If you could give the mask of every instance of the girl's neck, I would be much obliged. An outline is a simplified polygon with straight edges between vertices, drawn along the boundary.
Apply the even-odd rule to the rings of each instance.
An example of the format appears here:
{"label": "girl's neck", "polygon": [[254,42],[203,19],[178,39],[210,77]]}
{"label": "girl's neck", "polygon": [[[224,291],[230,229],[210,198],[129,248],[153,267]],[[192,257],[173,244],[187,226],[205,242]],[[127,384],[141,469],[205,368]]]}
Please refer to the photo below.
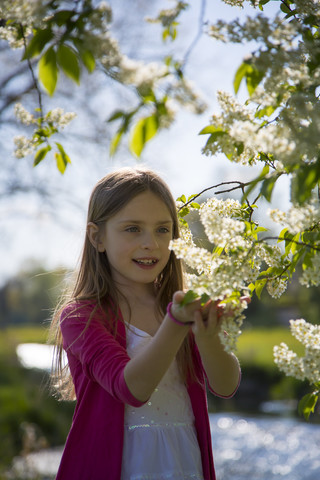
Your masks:
{"label": "girl's neck", "polygon": [[155,304],[156,294],[155,288],[154,284],[143,284],[139,285],[134,286],[136,287],[122,285],[118,285],[118,289],[121,295],[120,296],[125,298],[127,303],[132,307],[138,304],[143,305],[150,306]]}

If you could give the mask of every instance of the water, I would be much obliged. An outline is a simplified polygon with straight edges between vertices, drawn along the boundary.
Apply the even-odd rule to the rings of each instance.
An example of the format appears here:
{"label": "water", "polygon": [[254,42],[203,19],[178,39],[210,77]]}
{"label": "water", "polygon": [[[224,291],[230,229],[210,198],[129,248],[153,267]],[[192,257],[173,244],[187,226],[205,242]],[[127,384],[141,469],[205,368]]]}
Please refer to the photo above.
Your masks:
{"label": "water", "polygon": [[[210,421],[214,459],[217,476],[217,480],[320,480],[320,426],[311,424],[292,418],[285,418],[278,416],[259,416],[252,417],[240,415],[220,414],[210,414]],[[21,479],[34,479],[49,480],[53,479],[57,470],[63,448],[58,448],[43,451],[14,459],[12,471],[8,478],[14,478],[19,475]],[[29,345],[28,347],[19,346],[17,351],[20,361],[29,368],[49,368],[49,358],[43,350],[39,350],[32,361],[32,350],[35,354],[37,347]]]}
{"label": "water", "polygon": [[244,417],[240,415],[228,415],[219,414],[210,416],[215,466],[218,480],[320,480],[320,426],[309,424],[297,420],[278,417]]}
{"label": "water", "polygon": [[[320,456],[319,452],[320,438],[320,427],[291,419],[272,417],[259,418],[225,414],[210,414],[210,421],[217,480],[320,480]],[[18,473],[23,479],[33,479],[37,473],[41,479],[53,479],[61,457],[62,448],[58,448],[28,455],[24,458],[16,458],[13,463],[12,478]]]}

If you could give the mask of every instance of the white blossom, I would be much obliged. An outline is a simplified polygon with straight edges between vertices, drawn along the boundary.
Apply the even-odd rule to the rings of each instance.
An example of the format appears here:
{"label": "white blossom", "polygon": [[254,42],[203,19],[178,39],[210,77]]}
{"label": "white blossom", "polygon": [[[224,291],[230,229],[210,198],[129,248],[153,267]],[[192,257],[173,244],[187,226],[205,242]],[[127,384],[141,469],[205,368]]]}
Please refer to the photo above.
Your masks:
{"label": "white blossom", "polygon": [[271,297],[278,298],[286,291],[288,282],[287,278],[278,277],[267,281],[267,290]]}
{"label": "white blossom", "polygon": [[312,200],[310,203],[305,203],[304,205],[300,206],[295,205],[291,206],[287,212],[284,212],[278,209],[269,209],[268,214],[273,221],[287,228],[290,233],[294,235],[302,231],[307,230],[313,227],[320,222],[320,205]]}
{"label": "white blossom", "polygon": [[165,9],[161,10],[156,18],[152,18],[148,17],[145,20],[151,23],[161,23],[163,27],[169,26],[177,18],[181,11],[182,11],[188,7],[188,3],[180,1],[176,1],[176,5],[173,8],[169,9]]}
{"label": "white blossom", "polygon": [[33,153],[35,148],[36,148],[36,143],[34,139],[29,139],[24,136],[20,135],[14,137],[15,150],[14,153],[17,158],[23,158]]}
{"label": "white blossom", "polygon": [[44,118],[44,121],[54,123],[58,128],[62,129],[66,126],[76,117],[76,113],[72,112],[66,112],[61,108],[55,108],[47,113]]}
{"label": "white blossom", "polygon": [[22,124],[26,125],[30,125],[37,122],[34,116],[35,115],[33,115],[25,109],[21,103],[16,103],[14,107],[14,113],[17,118]]}
{"label": "white blossom", "polygon": [[316,286],[320,286],[320,252],[316,252],[313,258],[312,259],[312,265],[305,266],[305,267],[302,274],[299,278],[299,280],[300,284],[306,287]]}
{"label": "white blossom", "polygon": [[292,335],[304,345],[305,349],[305,353],[303,357],[299,357],[296,353],[289,349],[287,345],[283,342],[278,346],[274,346],[274,356],[275,362],[281,371],[282,371],[287,375],[292,376],[300,380],[308,380],[311,385],[320,381],[320,326],[311,324],[302,319],[297,320],[290,320],[290,326]]}

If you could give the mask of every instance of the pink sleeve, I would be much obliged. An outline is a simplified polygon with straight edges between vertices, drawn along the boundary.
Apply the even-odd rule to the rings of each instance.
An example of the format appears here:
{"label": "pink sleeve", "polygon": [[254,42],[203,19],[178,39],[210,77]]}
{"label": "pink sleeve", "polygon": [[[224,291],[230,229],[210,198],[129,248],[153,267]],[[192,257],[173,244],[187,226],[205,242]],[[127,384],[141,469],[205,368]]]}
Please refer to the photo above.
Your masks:
{"label": "pink sleeve", "polygon": [[126,351],[102,323],[93,316],[87,328],[86,326],[93,308],[87,306],[79,308],[74,308],[68,307],[62,312],[60,325],[63,338],[63,346],[67,353],[73,355],[81,364],[84,374],[91,380],[96,382],[117,400],[135,406],[140,406],[145,402],[141,402],[132,395],[127,386],[124,377],[124,369],[130,358]]}

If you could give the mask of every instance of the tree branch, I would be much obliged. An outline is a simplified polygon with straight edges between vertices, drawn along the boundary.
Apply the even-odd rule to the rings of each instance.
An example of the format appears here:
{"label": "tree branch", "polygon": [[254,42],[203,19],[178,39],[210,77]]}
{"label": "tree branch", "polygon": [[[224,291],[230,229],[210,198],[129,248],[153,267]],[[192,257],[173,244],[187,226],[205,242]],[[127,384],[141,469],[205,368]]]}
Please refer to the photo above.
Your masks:
{"label": "tree branch", "polygon": [[182,71],[185,66],[186,65],[193,50],[197,44],[201,37],[203,33],[204,18],[206,7],[206,0],[202,0],[201,3],[200,13],[198,23],[198,29],[195,37],[189,46],[183,58],[180,70]]}
{"label": "tree branch", "polygon": [[233,191],[237,189],[241,189],[243,190],[246,186],[250,185],[251,182],[246,182],[234,181],[230,181],[228,182],[222,182],[216,185],[211,186],[204,189],[199,193],[194,196],[189,200],[182,206],[179,209],[179,211],[191,203],[197,198],[201,196],[204,193],[215,188],[217,188],[221,186],[226,185],[236,184],[237,185],[229,189],[221,190],[217,192],[213,192],[216,194],[214,195],[218,194],[225,193]]}

